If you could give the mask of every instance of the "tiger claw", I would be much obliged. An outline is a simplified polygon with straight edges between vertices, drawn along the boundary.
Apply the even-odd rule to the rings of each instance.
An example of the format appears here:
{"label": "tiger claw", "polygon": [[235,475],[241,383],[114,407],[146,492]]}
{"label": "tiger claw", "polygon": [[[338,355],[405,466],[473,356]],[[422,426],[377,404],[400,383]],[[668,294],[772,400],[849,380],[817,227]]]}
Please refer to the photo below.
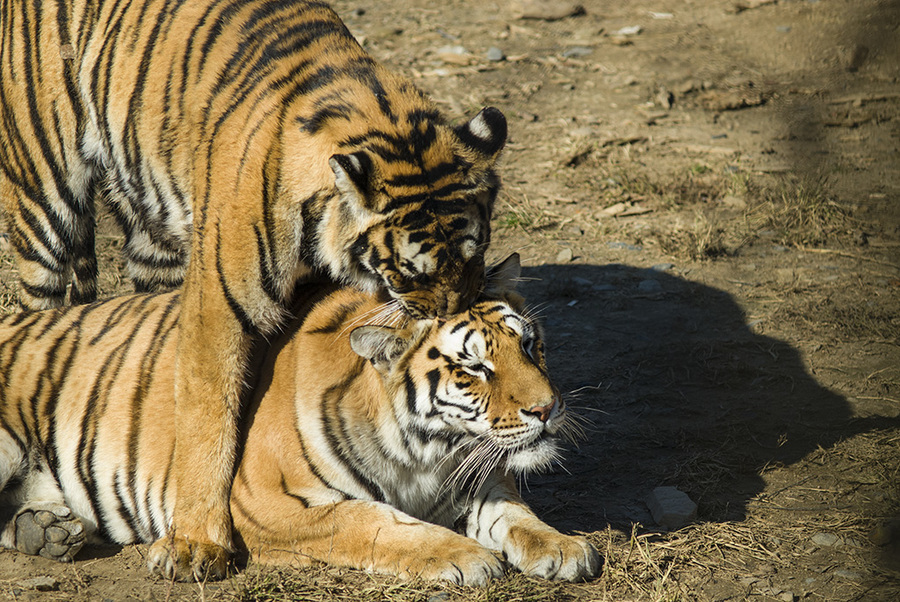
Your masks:
{"label": "tiger claw", "polygon": [[202,582],[209,580],[221,580],[227,576],[229,553],[224,547],[208,542],[199,542],[183,538],[169,536],[159,539],[151,545],[148,555],[148,568],[151,574],[157,575],[169,580]]}

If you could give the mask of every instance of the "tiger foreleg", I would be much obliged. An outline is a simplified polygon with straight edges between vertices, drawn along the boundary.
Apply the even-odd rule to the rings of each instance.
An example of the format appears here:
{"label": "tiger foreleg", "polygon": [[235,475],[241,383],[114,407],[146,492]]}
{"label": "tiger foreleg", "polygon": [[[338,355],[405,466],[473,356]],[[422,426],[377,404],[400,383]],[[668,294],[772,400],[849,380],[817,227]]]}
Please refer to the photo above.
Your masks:
{"label": "tiger foreleg", "polygon": [[324,506],[306,507],[295,498],[271,491],[272,496],[253,493],[260,504],[256,507],[251,506],[252,498],[241,499],[245,513],[235,512],[236,528],[253,561],[269,564],[302,565],[317,561],[410,579],[443,580],[462,585],[482,585],[504,574],[504,564],[498,556],[474,540],[443,527],[418,520],[386,504],[359,500],[350,500]]}
{"label": "tiger foreleg", "polygon": [[564,535],[539,519],[520,497],[515,487],[512,477],[497,475],[497,481],[484,485],[476,498],[467,527],[467,534],[489,548],[502,551],[508,562],[515,568],[526,574],[544,578],[571,581],[587,579],[597,575],[601,566],[601,558],[592,544],[582,537]]}
{"label": "tiger foreleg", "polygon": [[229,500],[237,447],[237,424],[246,363],[253,339],[246,323],[240,320],[226,292],[214,288],[219,282],[196,285],[198,279],[187,281],[182,293],[182,310],[179,317],[179,338],[176,356],[175,393],[175,445],[173,467],[176,495],[171,532],[151,546],[148,562],[151,572],[179,580],[224,578],[232,546]]}

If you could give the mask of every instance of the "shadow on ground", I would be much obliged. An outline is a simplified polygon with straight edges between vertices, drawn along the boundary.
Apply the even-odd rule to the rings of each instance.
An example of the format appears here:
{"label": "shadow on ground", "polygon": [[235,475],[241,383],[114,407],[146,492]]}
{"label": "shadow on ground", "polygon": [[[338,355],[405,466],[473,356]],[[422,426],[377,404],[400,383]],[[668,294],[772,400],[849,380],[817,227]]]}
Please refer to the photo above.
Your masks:
{"label": "shadow on ground", "polygon": [[727,293],[664,272],[619,265],[548,265],[525,270],[522,288],[530,304],[539,307],[545,325],[551,372],[562,391],[576,390],[569,403],[594,423],[586,441],[568,455],[561,471],[528,480],[526,497],[543,518],[565,530],[596,531],[610,526],[628,532],[635,521],[654,528],[644,500],[655,486],[676,485],[698,502],[701,521],[741,521],[765,487],[764,474],[768,469],[796,463],[811,453],[859,433],[900,426],[900,418],[854,418],[847,400],[818,384],[806,370],[797,349],[783,341],[754,332],[741,309]]}

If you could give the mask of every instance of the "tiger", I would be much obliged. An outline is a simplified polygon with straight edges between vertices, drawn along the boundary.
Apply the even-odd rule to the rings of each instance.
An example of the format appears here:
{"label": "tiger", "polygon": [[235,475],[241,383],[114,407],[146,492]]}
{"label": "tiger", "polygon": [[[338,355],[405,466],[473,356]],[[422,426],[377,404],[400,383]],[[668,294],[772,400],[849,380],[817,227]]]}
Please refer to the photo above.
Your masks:
{"label": "tiger", "polygon": [[453,125],[413,83],[385,68],[368,55],[333,10],[320,1],[219,0],[51,0],[0,3],[0,193],[20,279],[19,295],[25,308],[40,309],[89,302],[97,297],[96,198],[104,199],[124,231],[125,268],[139,293],[182,286],[175,363],[175,476],[182,489],[168,536],[155,542],[149,554],[160,573],[180,578],[223,577],[232,548],[229,491],[237,450],[239,402],[252,348],[261,340],[271,339],[288,320],[296,286],[320,274],[368,292],[381,288],[413,319],[452,315],[472,302],[484,280],[484,253],[490,239],[490,219],[500,183],[496,164],[507,137],[507,121],[498,109],[487,106],[463,124]]}
{"label": "tiger", "polygon": [[[503,575],[508,566],[533,576],[572,581],[596,576],[601,557],[586,538],[562,534],[536,517],[519,495],[514,477],[546,468],[560,457],[560,439],[576,437],[580,427],[549,378],[540,324],[524,310],[524,299],[514,290],[520,267],[514,254],[491,273],[481,296],[466,310],[447,318],[411,319],[388,309],[378,295],[330,283],[305,285],[299,293],[295,318],[261,355],[243,423],[241,455],[229,497],[237,544],[247,561],[296,566],[318,562],[398,576],[480,585]],[[175,442],[173,371],[182,293],[174,292],[117,297],[94,304],[9,315],[0,324],[0,546],[70,562],[85,542],[98,538],[121,544],[150,542],[165,535],[181,490],[172,465]]]}

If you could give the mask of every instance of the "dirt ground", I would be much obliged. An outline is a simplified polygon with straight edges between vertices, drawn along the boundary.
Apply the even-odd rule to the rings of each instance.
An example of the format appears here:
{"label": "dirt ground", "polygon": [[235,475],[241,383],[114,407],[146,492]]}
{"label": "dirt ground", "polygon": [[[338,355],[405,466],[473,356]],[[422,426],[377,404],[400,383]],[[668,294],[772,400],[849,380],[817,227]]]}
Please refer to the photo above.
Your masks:
{"label": "dirt ground", "polygon": [[[484,600],[900,600],[900,76],[900,0],[583,0],[583,10],[559,19],[520,18],[522,2],[461,0],[390,2],[339,0],[334,6],[376,58],[410,76],[457,120],[488,104],[504,110],[510,125],[491,259],[517,250],[525,260],[525,293],[544,318],[553,376],[573,407],[591,421],[588,437],[556,472],[527,480],[526,497],[542,517],[560,529],[587,533],[607,558],[602,577],[586,584],[554,584],[513,575],[483,590],[394,581],[337,569],[263,570],[253,566],[221,584],[168,584],[145,575],[143,546],[90,548],[71,566],[0,551],[0,595],[19,600]],[[699,505],[696,522],[669,533],[655,523],[645,501],[655,486],[677,486]],[[122,237],[110,226],[100,241],[105,258],[103,293],[127,292],[116,252]],[[16,284],[10,256],[2,255],[2,305],[12,308]]]}

